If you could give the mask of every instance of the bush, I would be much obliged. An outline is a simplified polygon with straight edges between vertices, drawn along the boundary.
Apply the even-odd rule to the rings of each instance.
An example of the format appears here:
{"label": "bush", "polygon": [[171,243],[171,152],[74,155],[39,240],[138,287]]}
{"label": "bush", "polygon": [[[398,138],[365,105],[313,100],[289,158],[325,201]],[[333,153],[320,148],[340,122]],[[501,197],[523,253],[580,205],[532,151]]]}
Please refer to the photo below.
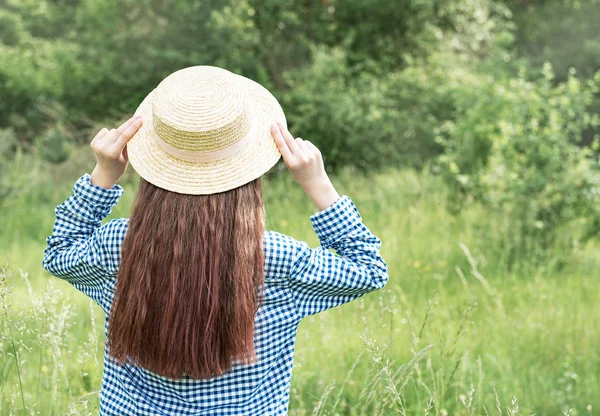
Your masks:
{"label": "bush", "polygon": [[[310,66],[285,73],[290,90],[282,96],[292,128],[304,135],[322,150],[329,166],[336,170],[343,166],[354,166],[366,171],[388,166],[405,167],[420,167],[444,150],[436,140],[438,131],[445,121],[455,118],[456,107],[455,98],[471,102],[471,86],[484,82],[494,67],[477,68],[478,63],[490,54],[500,61],[502,70],[511,70],[509,49],[513,39],[510,22],[510,11],[505,7],[488,0],[441,2],[437,12],[439,21],[425,26],[418,36],[428,53],[424,55],[408,48],[402,56],[403,65],[390,68],[386,63],[365,58],[358,63],[354,61],[350,47],[318,47],[313,49]],[[350,37],[345,43],[352,44],[354,38]]]}
{"label": "bush", "polygon": [[456,99],[458,117],[448,122],[440,133],[440,141],[445,145],[446,153],[438,159],[438,166],[454,190],[452,203],[459,206],[469,200],[476,200],[505,213],[505,240],[515,260],[523,256],[543,256],[547,249],[555,243],[571,247],[598,233],[600,229],[600,173],[591,148],[579,144],[583,129],[600,125],[599,115],[588,112],[598,87],[600,72],[594,80],[581,81],[571,72],[566,82],[553,85],[554,75],[550,64],[546,64],[541,78],[534,78],[524,68],[518,77],[505,80],[494,79],[469,93],[469,102]]}
{"label": "bush", "polygon": [[6,129],[0,129],[0,201],[7,197],[11,191],[12,186],[8,178],[8,161],[14,153],[14,148],[17,142],[16,136],[13,129],[8,128]]}
{"label": "bush", "polygon": [[67,160],[70,154],[70,146],[68,134],[63,126],[58,124],[46,130],[36,141],[35,146],[43,160],[55,164],[61,163]]}
{"label": "bush", "polygon": [[336,170],[344,166],[352,165],[365,170],[384,162],[378,157],[382,155],[393,156],[391,139],[394,132],[392,127],[383,122],[385,109],[381,105],[384,94],[381,81],[369,74],[354,77],[347,61],[346,53],[341,49],[318,48],[314,52],[312,65],[307,68],[287,73],[287,81],[292,89],[282,98],[293,132],[300,132],[306,139],[311,141],[322,151],[327,167]]}
{"label": "bush", "polygon": [[355,167],[366,172],[389,166],[421,166],[424,161],[439,153],[441,147],[433,141],[434,114],[439,103],[433,103],[427,94],[429,88],[422,83],[421,75],[410,71],[379,74],[371,68],[359,69],[349,67],[346,53],[341,49],[320,48],[314,52],[312,65],[307,68],[287,73],[287,80],[292,89],[282,97],[292,131],[300,133],[322,150],[328,169],[337,170],[345,166]]}
{"label": "bush", "polygon": [[4,10],[0,10],[0,43],[6,45],[12,46],[18,44],[25,33],[24,30],[23,24],[21,20],[18,15]]}

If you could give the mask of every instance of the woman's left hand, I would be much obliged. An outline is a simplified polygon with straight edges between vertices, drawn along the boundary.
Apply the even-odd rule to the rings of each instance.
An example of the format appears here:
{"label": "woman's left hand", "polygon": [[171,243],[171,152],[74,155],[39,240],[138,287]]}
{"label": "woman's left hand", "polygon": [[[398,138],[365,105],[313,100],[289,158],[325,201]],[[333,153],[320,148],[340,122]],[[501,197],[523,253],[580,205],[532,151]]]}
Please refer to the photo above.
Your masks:
{"label": "woman's left hand", "polygon": [[119,128],[110,130],[104,128],[95,136],[90,145],[95,155],[97,162],[96,166],[92,172],[90,180],[92,184],[107,189],[111,189],[119,180],[125,172],[128,164],[128,159],[126,146],[129,141],[142,125],[142,120],[138,116],[134,116],[121,125]]}

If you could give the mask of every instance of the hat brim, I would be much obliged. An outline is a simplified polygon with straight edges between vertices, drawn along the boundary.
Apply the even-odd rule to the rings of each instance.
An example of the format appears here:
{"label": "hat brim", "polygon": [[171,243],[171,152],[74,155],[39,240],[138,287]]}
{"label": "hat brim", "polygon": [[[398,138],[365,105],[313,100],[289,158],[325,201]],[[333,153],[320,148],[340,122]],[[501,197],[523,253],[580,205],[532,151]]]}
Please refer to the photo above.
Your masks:
{"label": "hat brim", "polygon": [[281,155],[270,131],[271,125],[276,122],[286,123],[284,112],[275,97],[266,89],[259,84],[247,78],[232,73],[240,87],[247,93],[253,126],[253,134],[239,151],[228,157],[216,161],[206,162],[190,162],[170,155],[156,142],[152,119],[152,99],[154,91],[147,95],[136,111],[142,117],[143,125],[127,144],[128,158],[133,168],[142,178],[158,187],[177,193],[198,195],[224,192],[246,184],[261,176],[277,163]]}

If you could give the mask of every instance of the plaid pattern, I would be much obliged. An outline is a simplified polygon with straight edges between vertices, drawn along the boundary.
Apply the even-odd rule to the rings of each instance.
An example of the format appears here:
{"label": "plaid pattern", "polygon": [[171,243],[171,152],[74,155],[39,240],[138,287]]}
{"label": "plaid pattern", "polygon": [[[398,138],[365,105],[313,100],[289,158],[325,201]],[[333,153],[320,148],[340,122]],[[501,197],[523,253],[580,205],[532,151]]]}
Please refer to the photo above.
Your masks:
{"label": "plaid pattern", "polygon": [[[350,301],[384,286],[388,279],[387,265],[379,253],[381,242],[363,223],[357,208],[348,196],[344,195],[329,207],[310,216],[310,221],[321,243],[321,247],[311,248],[305,243],[274,231],[264,231],[265,267],[265,288],[262,305],[256,316],[255,344],[258,362],[250,365],[237,365],[225,375],[207,380],[186,378],[171,380],[126,362],[122,367],[113,360],[105,346],[103,378],[100,399],[100,415],[287,415],[296,330],[302,318]],[[44,254],[43,267],[54,275],[64,279],[98,303],[108,316],[113,298],[120,257],[120,247],[127,229],[128,218],[113,219],[102,226],[101,222],[109,213],[124,191],[118,184],[107,190],[91,184],[89,175],[85,174],[75,182],[72,195],[56,208],[56,220]],[[106,318],[105,333],[109,322]]]}

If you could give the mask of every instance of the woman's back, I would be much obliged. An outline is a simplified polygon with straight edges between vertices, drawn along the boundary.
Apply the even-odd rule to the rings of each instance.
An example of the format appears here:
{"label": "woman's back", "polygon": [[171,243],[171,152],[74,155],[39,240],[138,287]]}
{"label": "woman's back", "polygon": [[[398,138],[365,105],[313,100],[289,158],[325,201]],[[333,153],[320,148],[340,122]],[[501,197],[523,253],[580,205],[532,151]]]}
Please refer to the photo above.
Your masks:
{"label": "woman's back", "polygon": [[[357,208],[347,195],[339,196],[323,176],[322,161],[313,150],[274,128],[273,135],[288,167],[320,210],[309,218],[322,246],[315,248],[276,231],[261,231],[262,283],[255,286],[258,301],[251,328],[255,360],[229,359],[229,355],[218,357],[233,365],[223,373],[207,377],[174,376],[147,368],[188,368],[189,363],[202,369],[203,343],[189,352],[190,340],[198,340],[195,331],[200,327],[217,348],[226,342],[227,324],[236,325],[240,322],[226,322],[220,325],[207,325],[212,310],[222,319],[237,320],[238,313],[222,307],[227,291],[209,290],[211,284],[219,285],[219,270],[212,275],[204,269],[192,275],[177,269],[178,262],[170,267],[181,274],[166,275],[153,273],[157,267],[148,267],[153,260],[153,248],[164,241],[144,238],[150,248],[144,255],[127,248],[127,240],[145,235],[132,227],[132,222],[141,223],[134,210],[131,218],[114,219],[102,225],[124,191],[115,181],[94,173],[83,175],[75,184],[72,195],[56,209],[56,221],[45,252],[43,266],[54,275],[63,278],[97,302],[106,313],[104,368],[101,392],[101,415],[190,415],[279,415],[287,413],[296,329],[302,318],[350,301],[384,286],[388,278],[386,263],[379,253],[381,242],[363,223]],[[149,314],[155,302],[170,298],[178,290],[183,308],[164,310],[165,315],[179,309],[193,317],[183,321],[177,314],[164,321],[160,307]],[[127,353],[123,361],[113,353],[110,346],[115,341],[134,347],[133,361]],[[131,343],[127,332],[114,332],[114,321],[119,316],[132,317],[116,320],[118,327],[140,332],[141,344]],[[203,243],[200,239],[194,244],[188,244],[179,255],[196,256]],[[143,267],[144,273],[124,274],[123,264]],[[248,270],[247,274],[238,270],[232,285],[252,276],[255,270]],[[120,300],[122,307],[133,305],[130,315],[117,315]],[[168,223],[168,217],[153,218],[158,228]],[[186,276],[185,286],[176,286],[179,276]],[[207,297],[197,306],[196,293]],[[151,366],[138,365],[142,356]],[[206,302],[215,302],[215,308],[204,308]],[[124,128],[120,136],[127,136],[128,128]],[[165,279],[166,285],[160,286],[158,279]],[[232,257],[240,251],[224,253]],[[164,216],[174,212],[166,209]]]}
{"label": "woman's back", "polygon": [[[330,207],[311,216],[310,220],[322,245],[316,249],[278,232],[268,231],[264,232],[265,278],[263,300],[255,319],[255,345],[258,362],[250,365],[237,365],[227,374],[206,380],[184,378],[173,380],[127,363],[121,367],[105,350],[101,403],[101,413],[105,415],[141,414],[279,415],[287,412],[296,328],[302,318],[352,300],[366,293],[384,286],[388,278],[386,264],[379,254],[380,242],[362,222],[357,209],[348,196],[342,196]],[[98,188],[90,183],[89,175],[84,175],[75,183],[73,195],[57,208],[57,219],[45,253],[44,267],[54,275],[65,278],[77,288],[97,302],[107,314],[107,329],[120,259],[120,248],[128,227],[128,219],[114,219],[97,228],[87,228],[86,224],[97,223],[107,216],[122,193],[120,187],[109,190]],[[73,237],[89,234],[86,244],[69,245]],[[334,248],[340,257],[327,249]]]}

